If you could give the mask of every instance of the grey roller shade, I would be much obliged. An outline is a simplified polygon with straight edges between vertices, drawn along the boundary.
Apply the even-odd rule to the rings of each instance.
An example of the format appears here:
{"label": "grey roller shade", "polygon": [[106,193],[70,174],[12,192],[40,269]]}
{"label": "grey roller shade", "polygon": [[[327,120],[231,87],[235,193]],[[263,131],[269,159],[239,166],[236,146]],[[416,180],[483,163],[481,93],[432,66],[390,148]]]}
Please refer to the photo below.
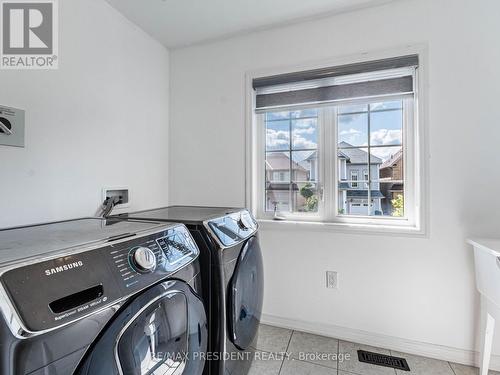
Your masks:
{"label": "grey roller shade", "polygon": [[[389,95],[409,94],[414,92],[413,81],[413,74],[409,71],[398,76],[379,79],[370,79],[351,83],[335,84],[335,78],[349,76],[356,74],[371,73],[418,66],[418,55],[401,57],[353,64],[301,72],[258,78],[253,80],[253,87],[257,90],[256,101],[256,110],[263,110],[269,108],[305,104],[325,103],[355,98]],[[308,88],[300,88],[309,82],[315,82],[318,87]],[[280,86],[279,91],[267,90],[274,86]],[[288,84],[291,88],[287,89]]]}

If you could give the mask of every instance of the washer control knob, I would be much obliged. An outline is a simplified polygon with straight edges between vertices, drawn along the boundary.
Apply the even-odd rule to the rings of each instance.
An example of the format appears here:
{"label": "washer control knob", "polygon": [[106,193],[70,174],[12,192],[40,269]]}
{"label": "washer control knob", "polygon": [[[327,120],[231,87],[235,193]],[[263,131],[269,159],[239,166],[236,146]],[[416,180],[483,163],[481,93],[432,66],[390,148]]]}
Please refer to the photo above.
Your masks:
{"label": "washer control knob", "polygon": [[140,272],[145,272],[145,273],[154,271],[156,267],[156,256],[150,248],[146,247],[138,247],[134,252],[132,258],[134,264]]}

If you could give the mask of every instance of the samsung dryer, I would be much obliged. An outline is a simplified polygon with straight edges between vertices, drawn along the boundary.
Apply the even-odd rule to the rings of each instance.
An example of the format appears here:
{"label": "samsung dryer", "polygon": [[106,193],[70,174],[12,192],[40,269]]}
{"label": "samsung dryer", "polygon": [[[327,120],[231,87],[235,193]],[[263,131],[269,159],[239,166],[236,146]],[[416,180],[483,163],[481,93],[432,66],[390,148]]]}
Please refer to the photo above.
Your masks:
{"label": "samsung dryer", "polygon": [[172,222],[181,222],[188,227],[200,250],[201,272],[203,283],[203,290],[209,318],[209,369],[211,375],[245,375],[249,370],[253,356],[261,315],[263,299],[263,267],[261,251],[258,238],[258,226],[256,221],[248,210],[235,208],[180,206],[172,206],[163,208],[120,215],[123,219],[146,220]]}
{"label": "samsung dryer", "polygon": [[199,375],[203,373],[208,334],[206,314],[199,292],[200,285],[198,248],[184,225],[147,222],[127,222],[94,218],[76,220],[9,229],[0,231],[0,308],[4,318],[0,320],[0,374],[67,375],[71,374],[106,375],[120,374],[127,375],[155,374],[160,375]]}

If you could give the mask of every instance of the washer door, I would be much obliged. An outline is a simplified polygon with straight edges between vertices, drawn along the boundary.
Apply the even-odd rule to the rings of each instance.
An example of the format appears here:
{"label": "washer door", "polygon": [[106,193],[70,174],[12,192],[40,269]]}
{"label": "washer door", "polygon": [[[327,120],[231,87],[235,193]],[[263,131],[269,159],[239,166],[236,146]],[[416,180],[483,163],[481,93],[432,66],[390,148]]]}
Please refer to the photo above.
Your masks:
{"label": "washer door", "polygon": [[148,290],[139,296],[124,310],[117,317],[106,330],[100,339],[92,349],[78,373],[82,374],[103,375],[115,374],[136,375],[150,374],[161,375],[167,374],[172,375],[201,375],[203,371],[205,356],[199,353],[205,353],[207,349],[207,322],[203,304],[199,298],[186,283],[176,280],[162,283]]}
{"label": "washer door", "polygon": [[257,237],[252,237],[247,241],[242,250],[238,259],[229,287],[228,313],[229,319],[229,332],[231,340],[238,349],[243,350],[248,348],[256,336],[261,316],[263,299],[263,269],[262,256],[259,242]]}

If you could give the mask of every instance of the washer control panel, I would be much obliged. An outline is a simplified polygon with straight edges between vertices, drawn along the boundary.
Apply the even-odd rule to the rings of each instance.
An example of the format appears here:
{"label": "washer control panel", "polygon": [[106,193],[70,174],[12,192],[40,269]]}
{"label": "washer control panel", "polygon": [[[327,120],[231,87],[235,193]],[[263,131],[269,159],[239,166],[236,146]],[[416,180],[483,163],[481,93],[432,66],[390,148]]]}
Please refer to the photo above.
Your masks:
{"label": "washer control panel", "polygon": [[156,240],[156,242],[162,251],[165,256],[168,263],[170,267],[174,267],[192,254],[193,250],[197,248],[190,234],[182,231],[178,231]]}
{"label": "washer control panel", "polygon": [[[115,245],[110,253],[112,266],[115,268],[120,277],[119,281],[126,290],[135,290],[149,284],[153,283],[158,279],[166,276],[175,272],[190,262],[199,255],[199,251],[185,225],[178,225],[165,232],[142,238],[140,242],[133,243],[133,245],[126,243]],[[182,257],[178,248],[183,250]]]}
{"label": "washer control panel", "polygon": [[66,324],[103,307],[108,306],[125,297],[129,296],[174,274],[197,258],[199,251],[186,227],[181,224],[167,224],[163,230],[147,235],[109,243],[94,249],[8,270],[0,276],[1,283],[24,326],[31,332],[42,331]]}

